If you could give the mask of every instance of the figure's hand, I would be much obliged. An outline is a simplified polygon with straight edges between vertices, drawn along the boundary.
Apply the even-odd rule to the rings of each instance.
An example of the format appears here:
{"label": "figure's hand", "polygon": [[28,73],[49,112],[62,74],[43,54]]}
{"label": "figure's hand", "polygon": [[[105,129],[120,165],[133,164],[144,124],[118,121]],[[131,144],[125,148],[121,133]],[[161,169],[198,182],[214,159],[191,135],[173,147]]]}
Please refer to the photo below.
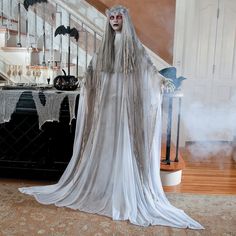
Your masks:
{"label": "figure's hand", "polygon": [[175,86],[171,79],[164,78],[163,81],[164,91],[166,91],[168,93],[173,93],[175,90]]}

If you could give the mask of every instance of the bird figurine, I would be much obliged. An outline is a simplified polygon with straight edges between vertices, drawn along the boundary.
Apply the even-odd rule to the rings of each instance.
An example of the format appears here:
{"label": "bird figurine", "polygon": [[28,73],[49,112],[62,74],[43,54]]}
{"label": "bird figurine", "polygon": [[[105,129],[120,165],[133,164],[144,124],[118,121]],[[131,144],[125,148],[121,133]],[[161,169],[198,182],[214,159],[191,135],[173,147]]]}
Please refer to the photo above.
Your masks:
{"label": "bird figurine", "polygon": [[167,67],[169,68],[165,68],[159,71],[160,74],[171,81],[174,85],[176,90],[180,88],[181,85],[183,80],[188,79],[186,78],[182,76],[181,76],[177,78],[176,75],[176,68],[174,67]]}

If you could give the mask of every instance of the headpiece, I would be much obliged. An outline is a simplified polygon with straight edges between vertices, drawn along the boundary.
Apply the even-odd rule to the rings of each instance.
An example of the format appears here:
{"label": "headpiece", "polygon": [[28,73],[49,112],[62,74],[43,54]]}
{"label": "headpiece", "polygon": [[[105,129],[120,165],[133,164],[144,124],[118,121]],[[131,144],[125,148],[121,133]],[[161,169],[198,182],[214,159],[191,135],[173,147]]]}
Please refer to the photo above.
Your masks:
{"label": "headpiece", "polygon": [[109,17],[113,14],[116,13],[121,13],[123,15],[128,12],[128,9],[120,5],[116,5],[118,6],[115,6],[111,8],[106,10],[106,16]]}

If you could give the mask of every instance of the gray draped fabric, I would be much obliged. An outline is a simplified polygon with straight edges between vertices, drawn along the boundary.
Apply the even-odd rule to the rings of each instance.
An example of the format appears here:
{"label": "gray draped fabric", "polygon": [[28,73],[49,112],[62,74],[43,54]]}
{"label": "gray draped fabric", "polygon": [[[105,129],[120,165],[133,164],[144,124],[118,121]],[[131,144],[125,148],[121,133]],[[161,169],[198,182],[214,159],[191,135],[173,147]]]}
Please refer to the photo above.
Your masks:
{"label": "gray draped fabric", "polygon": [[61,104],[65,97],[68,97],[69,108],[70,116],[70,123],[75,117],[75,108],[76,96],[78,95],[78,91],[68,91],[64,92],[60,91],[61,92],[51,91],[43,91],[43,93],[45,97],[45,104],[42,104],[42,103],[39,97],[39,91],[32,91],[33,100],[34,100],[37,112],[39,119],[39,130],[45,122],[54,121],[58,121],[59,123],[60,110]]}
{"label": "gray draped fabric", "polygon": [[15,110],[16,106],[17,103],[23,91],[21,90],[14,91],[8,90],[4,90],[0,91],[0,123],[10,122],[11,116]]}
{"label": "gray draped fabric", "polygon": [[[70,123],[75,117],[75,108],[76,98],[79,93],[78,91],[71,91],[61,92],[57,93],[57,91],[43,91],[45,97],[46,103],[42,104],[39,97],[39,91],[32,91],[33,98],[36,108],[39,119],[39,130],[45,122],[52,121],[59,121],[60,110],[61,104],[65,97],[69,97],[68,98],[70,117]],[[14,111],[15,111],[17,103],[20,97],[25,90],[2,90],[0,93],[0,123],[9,122]]]}

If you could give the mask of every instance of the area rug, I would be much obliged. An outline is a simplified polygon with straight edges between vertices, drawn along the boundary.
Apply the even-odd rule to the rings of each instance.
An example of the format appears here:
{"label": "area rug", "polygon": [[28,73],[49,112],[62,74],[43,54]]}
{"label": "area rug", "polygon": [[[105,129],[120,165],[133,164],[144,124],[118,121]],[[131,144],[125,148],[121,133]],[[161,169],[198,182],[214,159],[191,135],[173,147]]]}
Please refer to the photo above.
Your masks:
{"label": "area rug", "polygon": [[59,208],[52,205],[47,206],[37,203],[33,197],[22,194],[18,191],[18,187],[30,185],[29,183],[15,182],[0,182],[0,236],[32,236],[36,235],[55,236],[101,236],[105,235],[114,236],[119,236],[123,235],[132,236],[142,236],[144,235],[157,236],[175,235],[173,236],[192,235],[202,235],[231,236],[236,235],[236,196],[212,195],[196,195],[190,194],[168,193],[167,195],[172,204],[184,210],[185,212],[198,221],[205,227],[205,230],[199,230],[181,229],[159,226],[141,227],[133,225],[126,221],[113,221],[109,218],[97,215],[77,211],[65,208]]}

